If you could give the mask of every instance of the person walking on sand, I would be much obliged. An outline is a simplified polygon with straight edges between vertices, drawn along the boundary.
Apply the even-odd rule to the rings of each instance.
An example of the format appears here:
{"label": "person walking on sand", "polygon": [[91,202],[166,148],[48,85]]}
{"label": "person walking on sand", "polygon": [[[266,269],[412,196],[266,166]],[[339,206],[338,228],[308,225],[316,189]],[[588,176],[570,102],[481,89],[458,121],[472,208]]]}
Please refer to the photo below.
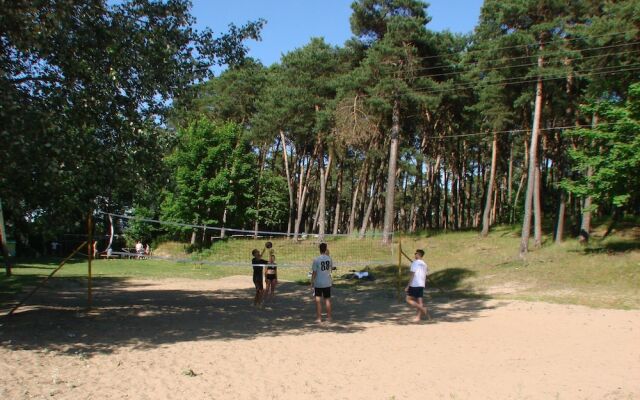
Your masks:
{"label": "person walking on sand", "polygon": [[333,268],[332,260],[328,253],[327,243],[321,243],[319,246],[320,255],[313,260],[312,267],[311,285],[314,290],[314,296],[316,308],[316,322],[318,323],[322,322],[322,303],[321,301],[323,297],[325,301],[325,309],[328,323],[332,321],[331,289],[332,281],[331,272]]}
{"label": "person walking on sand", "polygon": [[253,260],[252,258],[253,274],[253,281],[256,291],[253,303],[254,306],[260,306],[262,303],[264,287],[263,284],[263,268],[268,262],[262,259],[261,258],[261,254],[259,250],[255,249],[252,252]]}
{"label": "person walking on sand", "polygon": [[423,303],[423,298],[428,270],[427,264],[423,261],[424,251],[420,249],[417,249],[414,255],[415,259],[412,263],[410,269],[410,276],[408,284],[405,290],[407,294],[406,297],[406,302],[412,307],[416,308],[417,312],[416,316],[411,320],[414,322],[419,322],[422,316],[427,315],[427,310]]}

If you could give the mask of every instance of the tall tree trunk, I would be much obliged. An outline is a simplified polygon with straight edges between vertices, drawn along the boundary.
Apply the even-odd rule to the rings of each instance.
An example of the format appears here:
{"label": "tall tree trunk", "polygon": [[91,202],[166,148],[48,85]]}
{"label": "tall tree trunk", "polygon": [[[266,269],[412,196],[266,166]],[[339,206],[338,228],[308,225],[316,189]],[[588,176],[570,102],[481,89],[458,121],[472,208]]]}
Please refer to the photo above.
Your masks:
{"label": "tall tree trunk", "polygon": [[[435,226],[437,228],[439,224],[439,199],[435,196],[439,196],[439,191],[437,190],[439,185],[437,179],[439,175],[440,164],[442,159],[441,155],[439,153],[436,157],[436,161],[434,165],[429,168],[428,184],[427,188],[429,191],[427,214],[426,216],[429,222],[427,227],[431,228]],[[434,216],[436,216],[435,221],[433,219]]]}
{"label": "tall tree trunk", "polygon": [[313,160],[315,157],[317,150],[317,146],[312,156],[307,159],[306,169],[304,159],[300,164],[300,170],[297,200],[297,213],[294,228],[294,232],[293,236],[296,241],[300,232],[300,227],[305,204],[308,193],[308,189]]}
{"label": "tall tree trunk", "polygon": [[497,207],[499,202],[498,195],[498,191],[500,191],[496,188],[493,192],[493,197],[492,208],[490,214],[490,225],[494,225],[496,223],[497,217]]}
{"label": "tall tree trunk", "polygon": [[376,189],[376,181],[374,180],[371,184],[371,191],[369,201],[363,218],[359,236],[361,239],[365,237],[366,232],[371,215],[372,210],[374,202],[377,196]]}
{"label": "tall tree trunk", "polygon": [[485,174],[483,166],[482,154],[482,150],[481,146],[478,146],[477,157],[476,163],[478,172],[477,171],[476,188],[475,192],[476,200],[476,206],[474,212],[474,228],[480,226],[481,221],[481,209],[480,209],[482,202],[482,193],[485,187]]}
{"label": "tall tree trunk", "polygon": [[348,234],[353,234],[355,227],[355,216],[357,208],[358,200],[358,196],[361,189],[362,181],[358,181],[358,183],[352,194],[352,198],[349,219]]}
{"label": "tall tree trunk", "polygon": [[473,217],[472,204],[471,197],[473,188],[472,186],[473,182],[473,178],[466,180],[465,185],[465,192],[466,214],[466,219],[465,226],[468,228],[473,226]]}
{"label": "tall tree trunk", "polygon": [[411,212],[409,230],[411,233],[415,233],[417,228],[418,218],[420,214],[421,205],[424,204],[424,193],[423,189],[424,183],[424,170],[423,172],[424,164],[421,158],[416,163],[417,174],[413,190],[412,198],[414,199],[414,204],[411,205]]}
{"label": "tall tree trunk", "polygon": [[[343,185],[343,169],[339,168],[338,170],[336,199],[334,223],[332,231],[333,235],[337,235],[339,230],[340,221],[341,215],[341,200]],[[338,167],[338,165],[335,166]]]}
{"label": "tall tree trunk", "polygon": [[222,221],[222,225],[220,233],[220,238],[224,239],[225,238],[226,230],[225,230],[227,218],[228,208],[228,201],[224,208]]}
{"label": "tall tree trunk", "polygon": [[443,187],[444,193],[444,197],[442,210],[443,214],[442,217],[443,225],[443,229],[446,231],[449,227],[449,204],[448,206],[450,196],[449,195],[449,179],[450,175],[447,169],[447,163],[445,163],[443,168],[444,178],[444,183]]}
{"label": "tall tree trunk", "polygon": [[[524,258],[528,252],[528,245],[531,228],[532,206],[536,182],[537,158],[537,153],[542,107],[543,87],[542,78],[540,75],[537,80],[534,116],[529,157],[529,162],[527,184],[527,189],[525,197],[525,203],[523,224],[521,238],[520,248],[519,253],[521,258]],[[543,68],[543,56],[538,56],[538,67]],[[540,48],[541,52],[543,47],[541,44]]]}
{"label": "tall tree trunk", "polygon": [[318,238],[320,242],[324,242],[325,237],[325,227],[326,205],[326,181],[327,177],[325,175],[324,157],[321,144],[320,146],[320,153],[318,158],[319,168],[320,187],[319,200],[318,211],[319,215],[318,220]]}
{"label": "tall tree trunk", "polygon": [[258,183],[256,201],[256,217],[254,223],[254,237],[258,237],[259,225],[259,219],[261,195],[261,187],[260,183],[262,180],[262,176],[264,171],[266,156],[267,151],[266,146],[260,148],[259,164],[260,162],[259,170]]}
{"label": "tall tree trunk", "polygon": [[487,191],[486,194],[486,200],[483,215],[481,237],[487,237],[489,232],[490,219],[489,215],[492,207],[492,195],[494,190],[497,159],[497,133],[494,132],[492,144],[492,149],[491,168]]}
{"label": "tall tree trunk", "polygon": [[[326,185],[329,180],[333,157],[333,152],[330,152],[328,162],[326,167],[324,167],[324,161],[323,157],[319,159],[319,169],[324,169],[325,172],[319,171],[319,177],[324,179],[324,183],[320,182],[321,190],[324,184],[324,191],[325,195],[322,195],[320,192],[318,206],[314,215],[313,222],[313,229],[320,228],[319,224],[320,222],[319,218],[320,214],[320,200],[322,200],[323,206],[326,214]],[[326,224],[326,216],[325,218],[325,226]],[[321,198],[324,197],[324,199]]]}
{"label": "tall tree trunk", "polygon": [[[591,220],[592,214],[590,208],[592,205],[592,196],[587,196],[584,201],[580,231],[579,238],[579,242],[582,244],[587,244],[589,240],[590,236],[591,226]],[[590,165],[587,169],[587,177],[590,178],[593,174],[593,169]]]}
{"label": "tall tree trunk", "polygon": [[283,147],[282,151],[283,153],[283,161],[285,169],[287,180],[289,199],[289,210],[287,232],[287,237],[289,237],[291,233],[292,224],[293,216],[294,198],[293,191],[293,184],[291,176],[289,169],[289,164],[287,154],[287,150],[286,139],[283,131],[280,129],[280,135]]}
{"label": "tall tree trunk", "polygon": [[389,244],[391,239],[391,233],[393,230],[394,208],[395,183],[397,164],[397,156],[399,144],[400,116],[399,102],[396,98],[394,102],[392,114],[392,124],[390,150],[387,180],[387,187],[385,201],[384,224],[383,228],[382,241],[385,244]]}
{"label": "tall tree trunk", "polygon": [[[579,236],[579,242],[582,244],[587,244],[589,240],[590,236],[591,226],[591,220],[592,214],[590,209],[592,205],[592,196],[587,196],[584,201],[583,211],[581,224]],[[595,129],[598,123],[598,116],[594,114],[592,121],[592,128]],[[589,166],[586,172],[587,178],[590,179],[593,175],[593,168]]]}
{"label": "tall tree trunk", "polygon": [[540,248],[542,245],[542,220],[543,218],[541,202],[541,172],[539,166],[535,171],[534,202],[534,244],[535,248]]}
{"label": "tall tree trunk", "polygon": [[432,195],[433,199],[432,203],[434,203],[434,209],[433,214],[435,218],[433,226],[437,229],[441,228],[441,196],[440,173],[439,169],[434,172],[435,182],[433,186],[434,188]]}
{"label": "tall tree trunk", "polygon": [[365,158],[364,164],[360,172],[360,175],[355,190],[353,190],[352,197],[351,208],[349,220],[349,228],[348,233],[352,235],[355,231],[355,222],[356,214],[358,207],[358,197],[361,190],[363,191],[363,198],[366,192],[366,178],[368,175],[369,164],[369,160]]}
{"label": "tall tree trunk", "polygon": [[563,191],[561,191],[560,198],[560,202],[558,214],[557,226],[556,228],[555,243],[560,244],[564,239],[565,213],[566,215],[566,193]]}
{"label": "tall tree trunk", "polygon": [[511,204],[512,196],[513,170],[513,141],[510,142],[509,157],[508,173],[507,184],[507,203],[510,207]]}
{"label": "tall tree trunk", "polygon": [[458,226],[459,220],[459,177],[457,167],[452,172],[452,187],[451,185],[452,191],[451,201],[452,207],[452,217],[451,215],[452,223],[452,229],[456,230],[460,227]]}
{"label": "tall tree trunk", "polygon": [[12,267],[11,262],[9,258],[9,253],[7,245],[7,239],[5,227],[3,210],[2,205],[1,198],[0,201],[0,248],[4,261],[5,266],[6,276],[12,276]]}

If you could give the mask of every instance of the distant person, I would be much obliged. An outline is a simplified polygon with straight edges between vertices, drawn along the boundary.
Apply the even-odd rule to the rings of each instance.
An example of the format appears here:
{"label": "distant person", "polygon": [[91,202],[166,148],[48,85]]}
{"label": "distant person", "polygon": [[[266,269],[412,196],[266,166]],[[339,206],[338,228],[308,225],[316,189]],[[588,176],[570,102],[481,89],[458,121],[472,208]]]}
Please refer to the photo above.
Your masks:
{"label": "distant person", "polygon": [[277,268],[275,264],[275,251],[272,242],[269,241],[265,243],[265,249],[262,250],[261,257],[266,251],[268,254],[268,264],[265,270],[265,291],[264,295],[265,299],[271,298],[272,299],[275,295],[275,289],[278,283],[277,276]]}
{"label": "distant person", "polygon": [[137,255],[137,259],[138,258],[144,254],[144,247],[140,240],[139,239],[136,243],[135,247],[135,251]]}
{"label": "distant person", "polygon": [[56,241],[52,241],[51,244],[51,255],[55,255],[54,256],[58,255],[58,251],[60,244]]}
{"label": "distant person", "polygon": [[95,259],[96,258],[98,254],[97,241],[94,241],[93,244],[93,259]]}
{"label": "distant person", "polygon": [[252,252],[253,260],[252,258],[253,274],[253,281],[256,291],[253,303],[254,306],[260,306],[262,303],[264,289],[263,280],[263,268],[268,262],[261,258],[261,252],[255,248]]}
{"label": "distant person", "polygon": [[423,303],[424,292],[428,270],[427,264],[423,261],[424,251],[420,249],[417,249],[414,255],[415,260],[411,263],[409,281],[405,290],[407,294],[406,297],[406,302],[417,310],[417,315],[411,320],[414,322],[419,322],[422,316],[427,315],[427,310]]}
{"label": "distant person", "polygon": [[319,246],[320,255],[313,260],[312,267],[311,285],[314,290],[314,296],[316,308],[316,318],[315,322],[319,323],[322,322],[322,297],[325,301],[325,308],[328,322],[332,321],[331,289],[332,283],[331,273],[333,268],[332,260],[329,254],[328,248],[326,243],[321,243]]}
{"label": "distant person", "polygon": [[151,254],[151,249],[149,244],[147,243],[145,247],[144,253],[146,256],[150,256]]}

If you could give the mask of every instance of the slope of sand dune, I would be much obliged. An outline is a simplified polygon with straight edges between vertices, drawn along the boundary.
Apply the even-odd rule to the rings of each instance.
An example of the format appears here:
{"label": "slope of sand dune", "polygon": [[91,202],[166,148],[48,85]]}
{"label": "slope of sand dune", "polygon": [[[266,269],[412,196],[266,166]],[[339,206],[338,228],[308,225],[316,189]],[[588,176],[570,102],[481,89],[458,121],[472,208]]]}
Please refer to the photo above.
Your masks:
{"label": "slope of sand dune", "polygon": [[277,301],[261,310],[249,305],[253,290],[250,277],[232,277],[218,280],[127,280],[99,281],[95,289],[94,308],[88,313],[78,307],[85,305],[85,287],[55,281],[9,318],[0,318],[0,399],[419,399],[640,399],[640,311],[607,310],[542,303],[506,302],[478,299],[439,299],[428,303],[433,321],[414,324],[408,322],[413,314],[406,306],[384,293],[334,290],[335,323],[315,325],[310,289],[290,283],[282,283]]}

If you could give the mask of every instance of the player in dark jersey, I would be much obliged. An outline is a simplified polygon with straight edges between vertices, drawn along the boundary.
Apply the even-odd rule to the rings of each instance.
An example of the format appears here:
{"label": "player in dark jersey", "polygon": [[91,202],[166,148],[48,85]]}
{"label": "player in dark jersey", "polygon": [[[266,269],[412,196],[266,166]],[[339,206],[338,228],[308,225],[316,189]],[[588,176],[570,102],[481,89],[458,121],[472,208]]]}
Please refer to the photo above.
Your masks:
{"label": "player in dark jersey", "polygon": [[252,258],[253,274],[253,281],[256,291],[253,304],[257,306],[262,304],[264,288],[263,279],[263,267],[269,263],[265,260],[261,259],[259,250],[255,249],[252,252],[253,260]]}

